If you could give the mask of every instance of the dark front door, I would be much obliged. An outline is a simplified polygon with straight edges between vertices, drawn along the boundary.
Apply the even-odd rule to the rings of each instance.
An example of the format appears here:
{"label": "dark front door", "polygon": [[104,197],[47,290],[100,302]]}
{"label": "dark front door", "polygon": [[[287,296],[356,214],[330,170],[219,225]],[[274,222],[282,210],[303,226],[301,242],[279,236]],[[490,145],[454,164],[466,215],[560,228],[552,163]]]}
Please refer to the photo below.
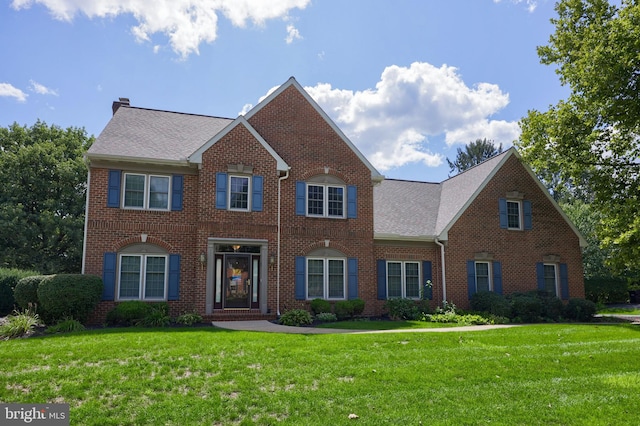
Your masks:
{"label": "dark front door", "polygon": [[223,290],[224,298],[224,308],[250,308],[253,293],[252,286],[251,255],[247,254],[228,254],[224,255],[225,274]]}

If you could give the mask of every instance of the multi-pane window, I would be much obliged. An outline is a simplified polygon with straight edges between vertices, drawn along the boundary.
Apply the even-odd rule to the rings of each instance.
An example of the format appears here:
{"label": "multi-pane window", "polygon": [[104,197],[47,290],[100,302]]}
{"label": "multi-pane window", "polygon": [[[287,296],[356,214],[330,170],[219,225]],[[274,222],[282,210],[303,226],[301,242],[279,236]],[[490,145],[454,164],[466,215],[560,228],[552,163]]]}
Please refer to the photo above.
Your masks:
{"label": "multi-pane window", "polygon": [[230,187],[229,196],[230,197],[229,202],[230,209],[241,210],[248,210],[249,208],[250,181],[249,177],[234,176],[230,176],[229,187]]}
{"label": "multi-pane window", "polygon": [[344,195],[345,191],[344,187],[331,185],[307,184],[307,214],[310,216],[316,216],[340,218],[344,217]]}
{"label": "multi-pane window", "polygon": [[161,176],[125,173],[124,178],[123,205],[126,208],[165,210],[169,210],[170,178],[167,176]]}
{"label": "multi-pane window", "polygon": [[522,229],[521,223],[520,202],[516,201],[507,201],[507,221],[509,229]]}
{"label": "multi-pane window", "polygon": [[557,295],[557,279],[556,264],[544,264],[543,268],[545,269],[543,274],[545,290],[554,296]]}
{"label": "multi-pane window", "polygon": [[418,262],[409,262],[389,261],[387,264],[387,298],[412,298],[416,299],[420,297],[420,271]]}
{"label": "multi-pane window", "polygon": [[345,260],[332,258],[307,258],[307,299],[321,298],[326,299],[345,299]]}
{"label": "multi-pane window", "polygon": [[167,261],[167,257],[163,255],[136,255],[122,254],[120,258],[119,285],[118,299],[134,299],[157,300],[164,300],[166,296],[167,272],[166,273]]}
{"label": "multi-pane window", "polygon": [[491,291],[490,270],[489,262],[475,262],[475,270],[476,288],[476,292],[487,291]]}

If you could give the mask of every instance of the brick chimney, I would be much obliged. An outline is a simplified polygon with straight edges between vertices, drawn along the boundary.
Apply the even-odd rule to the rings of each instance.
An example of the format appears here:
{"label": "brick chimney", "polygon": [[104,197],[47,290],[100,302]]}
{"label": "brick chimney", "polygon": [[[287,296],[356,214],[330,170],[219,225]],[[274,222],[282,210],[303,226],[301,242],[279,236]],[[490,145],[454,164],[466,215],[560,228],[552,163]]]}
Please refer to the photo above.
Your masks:
{"label": "brick chimney", "polygon": [[114,116],[116,112],[121,106],[130,106],[130,102],[129,98],[124,98],[120,97],[118,101],[114,101],[112,105],[112,110]]}

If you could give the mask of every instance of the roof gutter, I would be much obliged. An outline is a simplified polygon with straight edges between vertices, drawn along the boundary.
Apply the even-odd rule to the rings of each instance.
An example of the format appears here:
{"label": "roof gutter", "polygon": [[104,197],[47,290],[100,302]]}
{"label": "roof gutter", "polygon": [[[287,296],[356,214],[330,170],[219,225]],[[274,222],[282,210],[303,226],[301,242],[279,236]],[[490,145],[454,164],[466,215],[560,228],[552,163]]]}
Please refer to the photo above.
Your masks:
{"label": "roof gutter", "polygon": [[92,169],[88,168],[87,173],[87,185],[85,195],[86,198],[85,203],[85,215],[83,235],[83,247],[82,258],[81,273],[85,275],[86,263],[87,234],[89,211],[89,197],[91,174],[91,170]]}
{"label": "roof gutter", "polygon": [[276,288],[277,292],[276,297],[276,308],[277,316],[280,317],[280,276],[281,254],[281,182],[289,177],[289,169],[285,170],[285,175],[281,176],[278,180],[278,201],[277,224],[277,261],[276,266],[277,270],[276,275]]}
{"label": "roof gutter", "polygon": [[446,302],[447,298],[446,283],[446,278],[445,257],[445,246],[436,237],[435,242],[441,249],[441,262],[442,268],[441,266],[442,274],[442,280],[443,298],[443,302]]}

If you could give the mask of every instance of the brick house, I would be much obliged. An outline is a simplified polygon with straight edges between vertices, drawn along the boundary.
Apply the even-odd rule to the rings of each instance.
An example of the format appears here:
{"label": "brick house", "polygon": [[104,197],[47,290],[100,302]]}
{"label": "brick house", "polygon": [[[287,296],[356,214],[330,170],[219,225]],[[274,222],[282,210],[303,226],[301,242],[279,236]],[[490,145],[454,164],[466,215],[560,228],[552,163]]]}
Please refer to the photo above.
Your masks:
{"label": "brick house", "polygon": [[168,301],[172,315],[195,311],[210,319],[272,318],[292,308],[305,308],[314,297],[335,301],[359,297],[366,302],[365,314],[380,315],[385,300],[392,297],[431,298],[434,306],[444,299],[466,308],[473,293],[485,289],[503,293],[544,288],[564,298],[584,296],[581,255],[583,239],[513,148],[443,183],[385,180],[295,80],[291,78],[245,115],[231,119],[131,107],[127,98],[113,103],[113,117],[86,154],[89,172],[83,272],[104,277],[103,299],[92,319],[100,323],[117,302],[127,300]]}

